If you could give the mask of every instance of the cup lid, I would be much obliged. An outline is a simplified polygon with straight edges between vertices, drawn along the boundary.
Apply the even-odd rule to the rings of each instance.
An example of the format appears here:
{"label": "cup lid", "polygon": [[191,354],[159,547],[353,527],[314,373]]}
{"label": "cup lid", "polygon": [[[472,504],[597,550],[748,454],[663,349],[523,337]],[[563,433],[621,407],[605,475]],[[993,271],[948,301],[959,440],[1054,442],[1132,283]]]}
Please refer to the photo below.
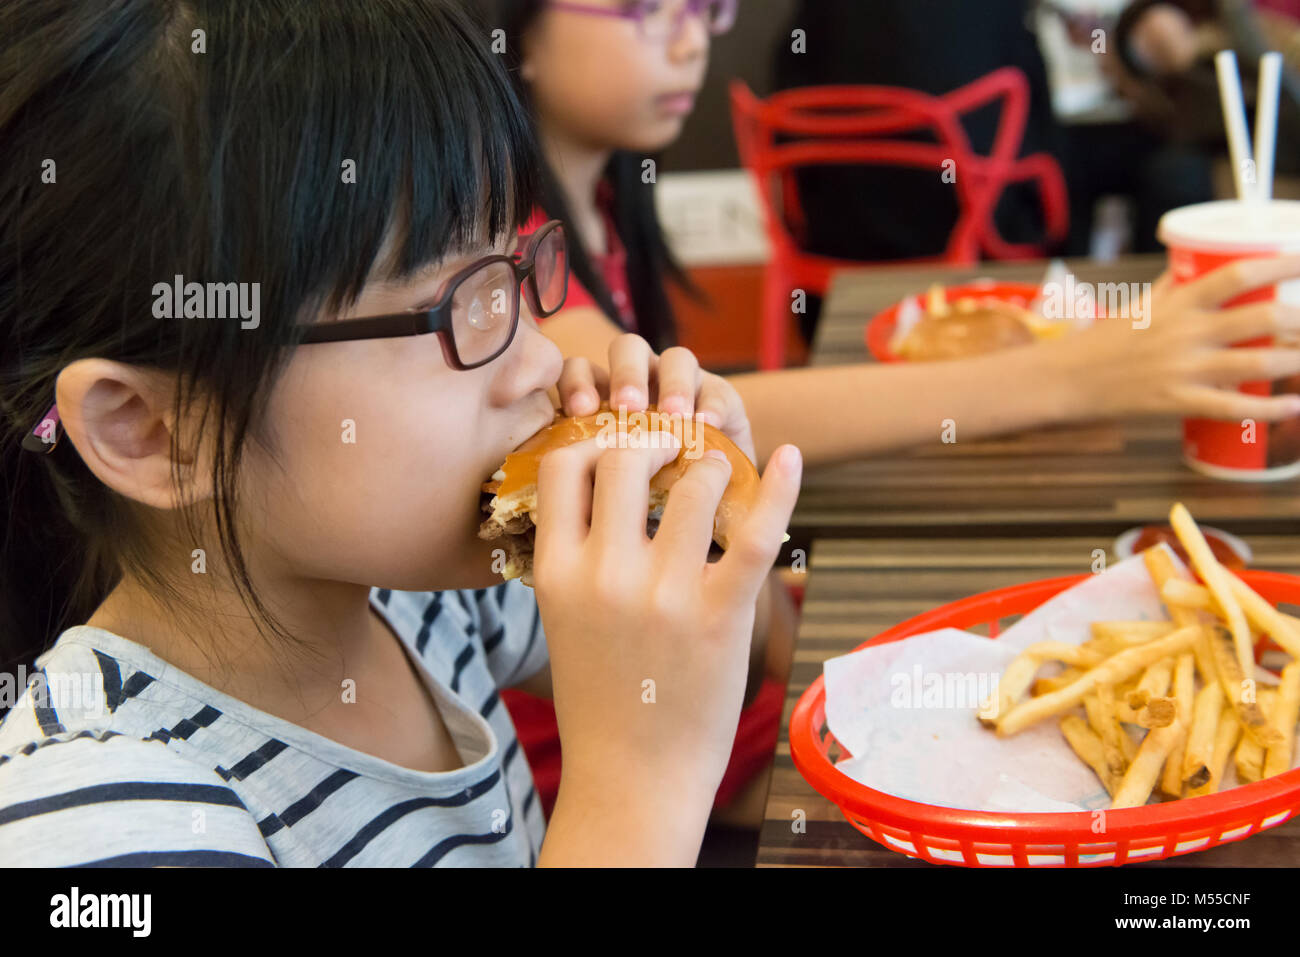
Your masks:
{"label": "cup lid", "polygon": [[1276,200],[1256,205],[1236,200],[1224,200],[1188,206],[1168,212],[1161,219],[1156,233],[1163,245],[1210,250],[1300,252],[1300,201]]}

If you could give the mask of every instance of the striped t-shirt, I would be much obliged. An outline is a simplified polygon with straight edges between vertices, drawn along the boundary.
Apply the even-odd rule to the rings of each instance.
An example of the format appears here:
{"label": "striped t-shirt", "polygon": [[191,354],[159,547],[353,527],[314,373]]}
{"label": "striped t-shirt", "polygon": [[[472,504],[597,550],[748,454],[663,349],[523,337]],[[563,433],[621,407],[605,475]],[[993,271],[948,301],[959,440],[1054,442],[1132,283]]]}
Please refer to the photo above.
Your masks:
{"label": "striped t-shirt", "polygon": [[497,691],[530,678],[549,661],[534,594],[515,580],[490,589],[416,593],[372,590],[371,603],[402,641],[435,701],[465,766],[450,772],[421,772],[363,753],[231,698],[159,659],[143,646],[96,627],[69,628],[36,662],[40,674],[0,725],[0,866],[532,866],[540,850],[545,824],[527,763]]}

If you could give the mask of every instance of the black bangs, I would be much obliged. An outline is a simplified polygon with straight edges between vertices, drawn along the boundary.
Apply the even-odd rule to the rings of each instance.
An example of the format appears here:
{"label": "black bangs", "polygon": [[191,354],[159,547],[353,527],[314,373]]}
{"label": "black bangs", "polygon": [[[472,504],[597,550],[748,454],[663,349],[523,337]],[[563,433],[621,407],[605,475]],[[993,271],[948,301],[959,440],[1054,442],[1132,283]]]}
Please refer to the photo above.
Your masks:
{"label": "black bangs", "polygon": [[[539,188],[537,147],[531,123],[491,45],[491,34],[473,22],[453,0],[259,0],[249,3],[212,5],[214,15],[259,21],[231,31],[268,45],[258,56],[211,55],[221,36],[209,36],[209,91],[221,90],[230,100],[209,103],[211,128],[225,131],[226,141],[213,143],[215,183],[228,194],[214,205],[213,241],[228,247],[215,259],[239,273],[273,277],[280,289],[268,291],[276,306],[296,313],[322,305],[336,308],[354,300],[369,277],[398,278],[437,261],[494,243],[529,218]],[[258,230],[222,228],[221,219],[255,223]],[[197,23],[204,22],[204,4],[198,4]]]}

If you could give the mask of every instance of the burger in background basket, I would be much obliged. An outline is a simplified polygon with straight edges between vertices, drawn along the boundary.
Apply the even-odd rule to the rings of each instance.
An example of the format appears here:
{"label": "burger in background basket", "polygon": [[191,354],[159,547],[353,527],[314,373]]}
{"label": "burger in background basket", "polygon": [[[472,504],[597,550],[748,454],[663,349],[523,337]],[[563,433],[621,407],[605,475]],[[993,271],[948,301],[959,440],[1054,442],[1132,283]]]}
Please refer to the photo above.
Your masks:
{"label": "burger in background basket", "polygon": [[935,285],[928,293],[926,313],[901,339],[896,348],[897,354],[911,361],[933,361],[959,358],[1032,343],[1036,341],[1029,310],[1010,301],[989,297],[977,298],[970,295],[949,303],[941,286]]}
{"label": "burger in background basket", "polygon": [[1085,283],[1076,285],[1063,262],[1053,262],[1041,283],[977,281],[968,285],[946,287],[935,284],[923,295],[910,296],[869,320],[864,334],[870,352],[878,361],[940,361],[973,356],[1059,338],[1093,323],[1098,311]]}

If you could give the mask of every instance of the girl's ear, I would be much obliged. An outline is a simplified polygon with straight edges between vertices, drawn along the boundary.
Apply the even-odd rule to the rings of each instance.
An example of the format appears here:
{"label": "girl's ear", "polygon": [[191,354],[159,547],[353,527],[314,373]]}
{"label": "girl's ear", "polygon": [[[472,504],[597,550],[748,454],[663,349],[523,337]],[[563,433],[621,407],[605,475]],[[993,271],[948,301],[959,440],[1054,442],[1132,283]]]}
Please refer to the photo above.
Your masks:
{"label": "girl's ear", "polygon": [[171,443],[176,424],[172,408],[175,385],[174,376],[102,359],[82,359],[64,368],[56,381],[56,404],[64,431],[89,469],[107,486],[127,498],[158,509],[174,509],[212,496],[210,473],[196,464],[195,455],[187,449],[179,460],[180,488],[173,481]]}

